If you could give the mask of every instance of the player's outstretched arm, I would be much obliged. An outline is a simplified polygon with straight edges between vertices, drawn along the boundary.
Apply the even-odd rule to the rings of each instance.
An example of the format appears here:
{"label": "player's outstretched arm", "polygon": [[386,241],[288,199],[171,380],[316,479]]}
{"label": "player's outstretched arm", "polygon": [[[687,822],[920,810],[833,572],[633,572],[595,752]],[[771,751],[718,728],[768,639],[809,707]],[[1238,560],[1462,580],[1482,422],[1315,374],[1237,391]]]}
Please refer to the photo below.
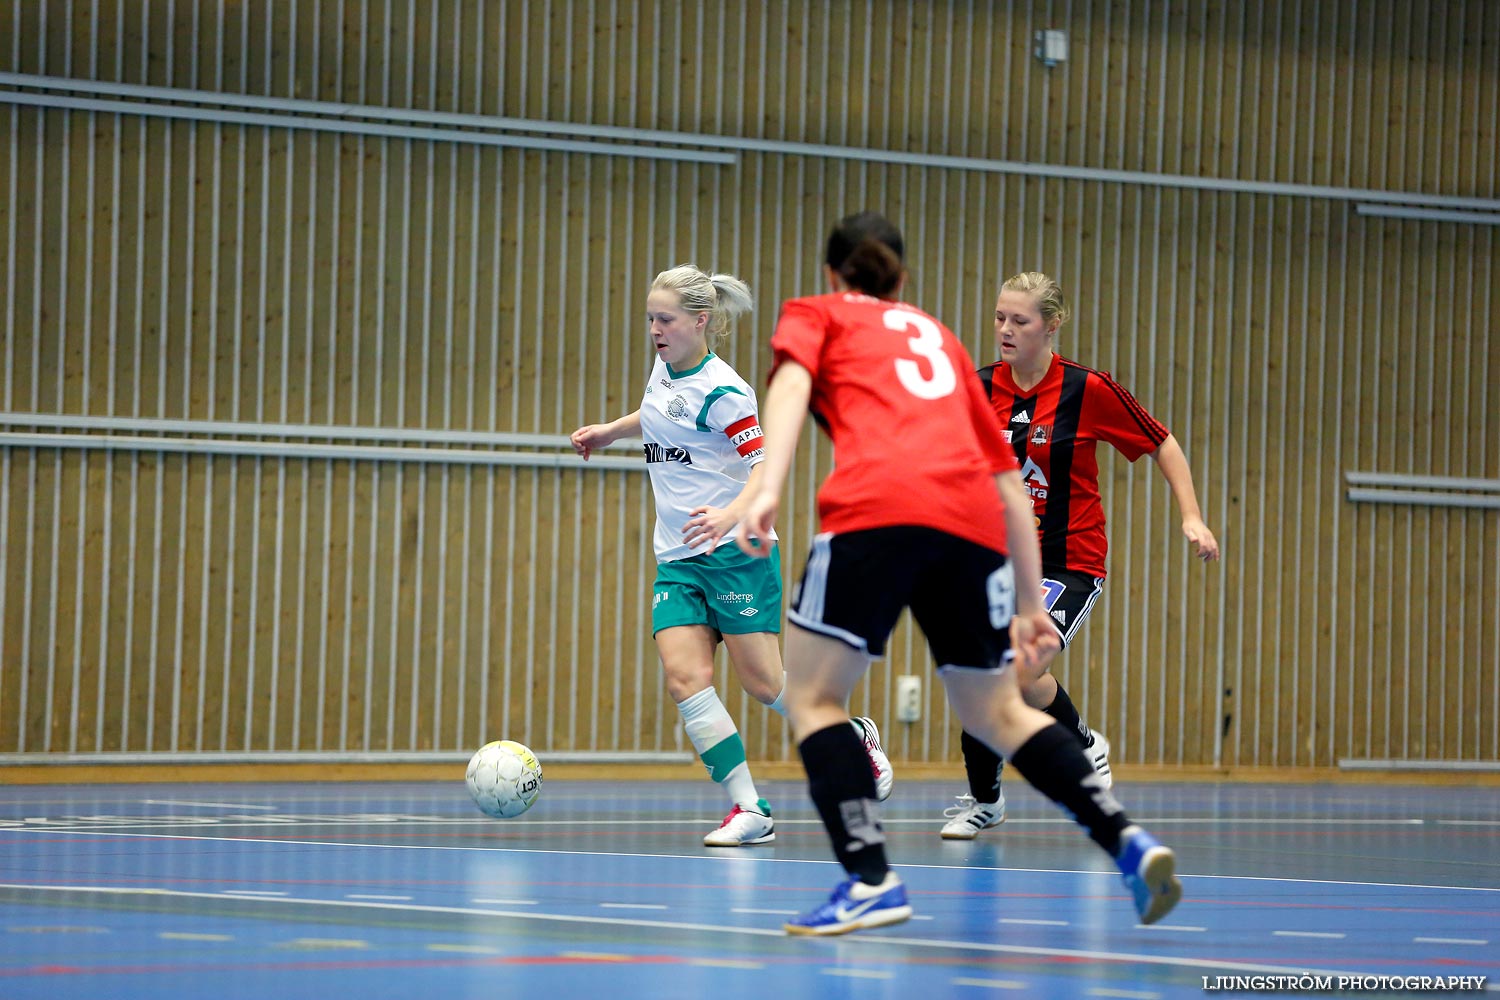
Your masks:
{"label": "player's outstretched arm", "polygon": [[747,499],[741,520],[742,530],[736,537],[736,544],[747,554],[763,557],[769,555],[775,519],[811,397],[813,376],[806,368],[791,360],[783,360],[772,379],[760,414],[766,458],[755,469],[761,473],[758,488]]}
{"label": "player's outstretched arm", "polygon": [[638,409],[612,422],[586,425],[575,430],[570,436],[570,441],[576,452],[586,461],[593,451],[624,438],[641,436],[640,410]]}
{"label": "player's outstretched arm", "polygon": [[1196,555],[1205,562],[1218,559],[1220,555],[1219,545],[1213,533],[1204,522],[1196,495],[1191,472],[1186,456],[1174,436],[1170,434],[1152,455],[1172,491],[1182,515],[1182,532],[1192,545]]}

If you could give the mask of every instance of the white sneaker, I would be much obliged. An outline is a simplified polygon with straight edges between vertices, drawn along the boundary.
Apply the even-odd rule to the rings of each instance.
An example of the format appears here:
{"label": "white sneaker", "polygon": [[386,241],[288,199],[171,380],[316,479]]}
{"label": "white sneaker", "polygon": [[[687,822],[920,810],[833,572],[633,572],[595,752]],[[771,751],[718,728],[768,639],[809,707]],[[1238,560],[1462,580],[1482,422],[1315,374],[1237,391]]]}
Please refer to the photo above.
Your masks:
{"label": "white sneaker", "polygon": [[1103,780],[1104,789],[1111,789],[1113,781],[1111,768],[1108,757],[1110,749],[1110,744],[1104,736],[1096,731],[1092,731],[1093,743],[1085,749],[1085,753],[1092,764],[1096,772]]}
{"label": "white sneaker", "polygon": [[749,846],[767,843],[775,840],[774,826],[769,805],[765,799],[760,799],[756,807],[748,809],[736,803],[717,829],[704,837],[704,846],[725,847]]}
{"label": "white sneaker", "polygon": [[973,840],[980,831],[999,825],[1005,818],[1005,802],[1003,791],[996,803],[980,803],[970,794],[959,795],[956,805],[945,809],[944,814],[948,821],[941,830],[942,839]]}
{"label": "white sneaker", "polygon": [[867,717],[855,717],[850,722],[861,735],[875,778],[878,801],[885,801],[891,795],[893,784],[893,769],[886,754],[883,750],[878,729],[874,721]]}

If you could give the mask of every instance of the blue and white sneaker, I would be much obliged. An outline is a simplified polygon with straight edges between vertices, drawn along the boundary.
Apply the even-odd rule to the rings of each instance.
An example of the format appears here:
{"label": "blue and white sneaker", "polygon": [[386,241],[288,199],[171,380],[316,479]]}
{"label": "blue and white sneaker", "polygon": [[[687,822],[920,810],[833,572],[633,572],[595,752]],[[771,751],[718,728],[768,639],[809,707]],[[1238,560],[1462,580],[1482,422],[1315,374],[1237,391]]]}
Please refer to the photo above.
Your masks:
{"label": "blue and white sneaker", "polygon": [[1168,914],[1182,898],[1182,885],[1175,875],[1175,854],[1139,826],[1131,825],[1122,832],[1120,850],[1116,860],[1125,882],[1131,891],[1136,908],[1143,924],[1152,924]]}
{"label": "blue and white sneaker", "polygon": [[784,929],[791,935],[839,935],[852,931],[902,922],[910,918],[912,914],[903,883],[893,871],[889,871],[879,886],[867,886],[855,876],[837,886],[826,903],[784,924]]}

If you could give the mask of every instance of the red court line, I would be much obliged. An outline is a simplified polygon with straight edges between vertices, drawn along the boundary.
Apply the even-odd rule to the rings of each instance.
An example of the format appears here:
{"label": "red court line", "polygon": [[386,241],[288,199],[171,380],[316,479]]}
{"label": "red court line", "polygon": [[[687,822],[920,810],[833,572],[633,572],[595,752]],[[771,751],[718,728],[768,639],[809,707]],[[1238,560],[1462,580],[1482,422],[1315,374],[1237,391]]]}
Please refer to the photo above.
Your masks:
{"label": "red court line", "polygon": [[691,960],[678,956],[624,956],[620,957],[552,956],[471,956],[436,959],[390,959],[301,961],[297,962],[177,963],[100,966],[42,965],[0,970],[0,977],[112,975],[149,975],[239,971],[266,972],[453,967],[458,966],[561,965],[651,965],[682,964]]}

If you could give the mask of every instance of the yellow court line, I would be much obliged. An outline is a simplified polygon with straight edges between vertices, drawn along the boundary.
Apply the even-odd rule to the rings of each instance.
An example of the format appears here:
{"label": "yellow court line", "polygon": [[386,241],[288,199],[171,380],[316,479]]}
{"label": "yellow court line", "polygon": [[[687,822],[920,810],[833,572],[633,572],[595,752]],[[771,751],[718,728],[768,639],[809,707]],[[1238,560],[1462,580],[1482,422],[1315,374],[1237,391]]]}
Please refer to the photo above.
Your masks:
{"label": "yellow court line", "polygon": [[287,942],[278,943],[273,947],[304,950],[318,950],[322,949],[341,950],[361,950],[371,947],[368,941],[357,939],[334,939],[300,938]]}

